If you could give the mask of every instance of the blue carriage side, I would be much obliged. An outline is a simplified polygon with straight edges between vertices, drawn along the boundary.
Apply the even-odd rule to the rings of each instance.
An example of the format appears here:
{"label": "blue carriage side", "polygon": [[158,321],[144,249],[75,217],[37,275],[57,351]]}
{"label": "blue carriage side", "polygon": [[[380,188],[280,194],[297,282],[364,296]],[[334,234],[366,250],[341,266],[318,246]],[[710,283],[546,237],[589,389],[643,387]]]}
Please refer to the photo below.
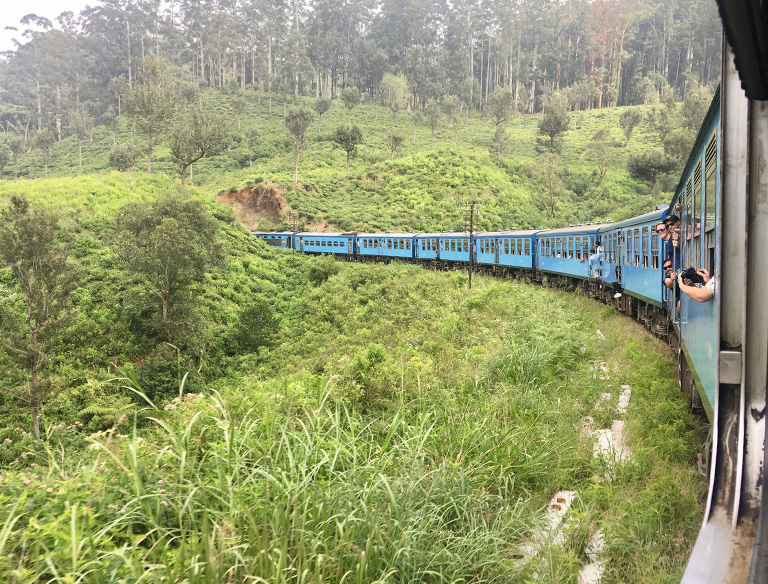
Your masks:
{"label": "blue carriage side", "polygon": [[589,266],[589,254],[599,241],[599,225],[591,225],[587,224],[549,230],[540,231],[536,234],[537,244],[536,252],[538,269],[543,272],[566,276],[579,279],[588,279],[592,276]]}
{"label": "blue carriage side", "polygon": [[467,233],[447,233],[422,233],[415,236],[415,259],[468,263],[470,250],[470,240]]}
{"label": "blue carriage side", "polygon": [[358,256],[374,258],[378,257],[400,259],[412,259],[414,251],[414,235],[403,233],[358,233],[356,237],[356,252]]}
{"label": "blue carriage side", "polygon": [[602,279],[607,284],[618,283],[622,292],[657,307],[662,308],[665,298],[662,267],[666,250],[655,229],[657,224],[667,215],[667,206],[663,205],[653,211],[619,222],[602,226],[599,231],[603,254]]}
{"label": "blue carriage side", "polygon": [[324,254],[330,254],[350,256],[354,255],[355,251],[355,233],[330,233],[302,232],[296,234],[296,249],[305,253]]}
{"label": "blue carriage side", "polygon": [[695,399],[697,393],[710,419],[713,414],[718,383],[717,357],[719,349],[718,281],[720,272],[718,247],[719,223],[718,195],[720,188],[720,137],[719,133],[720,117],[720,93],[718,89],[698,134],[691,153],[675,191],[670,212],[680,218],[680,268],[685,269],[689,267],[706,269],[715,280],[715,298],[707,302],[697,302],[685,294],[680,294],[679,312],[673,294],[669,295],[668,308],[677,329],[681,347],[691,372],[691,392]]}
{"label": "blue carriage side", "polygon": [[483,232],[476,234],[475,239],[476,254],[475,259],[479,265],[493,265],[511,268],[530,269],[535,268],[535,237],[538,230],[519,230],[515,230],[495,232]]}
{"label": "blue carriage side", "polygon": [[270,246],[282,249],[292,249],[294,233],[292,232],[262,232],[254,231],[250,233]]}

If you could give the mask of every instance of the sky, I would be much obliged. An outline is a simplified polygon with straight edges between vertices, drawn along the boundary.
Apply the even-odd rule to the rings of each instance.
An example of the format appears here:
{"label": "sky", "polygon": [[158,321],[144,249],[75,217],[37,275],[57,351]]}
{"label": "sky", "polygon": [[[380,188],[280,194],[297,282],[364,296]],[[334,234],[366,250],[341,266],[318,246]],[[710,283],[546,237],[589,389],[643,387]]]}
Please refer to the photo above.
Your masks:
{"label": "sky", "polygon": [[[1,0],[0,5],[0,51],[13,50],[15,46],[12,41],[14,37],[21,41],[21,34],[23,27],[18,23],[22,17],[30,13],[47,18],[56,26],[55,18],[64,11],[71,11],[76,15],[88,4],[93,5],[97,4],[98,0]],[[18,28],[19,32],[4,30],[10,25]]]}

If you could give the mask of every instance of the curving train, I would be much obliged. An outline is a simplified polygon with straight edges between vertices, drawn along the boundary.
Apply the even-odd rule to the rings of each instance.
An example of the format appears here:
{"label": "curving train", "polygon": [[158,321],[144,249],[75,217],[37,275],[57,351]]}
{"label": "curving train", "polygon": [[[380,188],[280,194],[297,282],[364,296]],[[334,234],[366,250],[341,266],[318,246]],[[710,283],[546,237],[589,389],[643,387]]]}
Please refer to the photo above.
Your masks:
{"label": "curving train", "polygon": [[[576,225],[555,229],[511,229],[496,232],[366,233],[254,232],[255,236],[272,246],[313,254],[330,254],[360,261],[409,261],[444,269],[462,268],[577,290],[597,298],[641,322],[678,352],[678,384],[690,397],[692,407],[706,413],[708,434],[699,465],[709,478],[709,493],[702,527],[682,582],[741,582],[768,584],[768,489],[762,488],[765,465],[766,396],[768,385],[768,85],[768,8],[759,0],[731,3],[719,0],[726,33],[721,84],[703,122],[670,204],[624,221]],[[668,257],[676,268],[705,268],[714,278],[714,297],[702,303],[665,286],[662,266]],[[655,228],[672,215],[680,220],[676,245],[665,242]],[[602,248],[601,284],[595,279],[588,260],[592,249]]]}

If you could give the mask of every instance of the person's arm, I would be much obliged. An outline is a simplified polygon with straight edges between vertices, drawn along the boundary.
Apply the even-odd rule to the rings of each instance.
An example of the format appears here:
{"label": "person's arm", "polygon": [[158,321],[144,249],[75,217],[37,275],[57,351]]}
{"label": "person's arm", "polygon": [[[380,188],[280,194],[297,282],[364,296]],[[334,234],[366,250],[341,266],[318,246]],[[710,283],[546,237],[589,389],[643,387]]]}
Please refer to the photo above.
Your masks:
{"label": "person's arm", "polygon": [[678,285],[681,291],[694,300],[701,303],[707,302],[714,297],[714,292],[708,288],[688,285],[683,283],[681,279],[677,276]]}

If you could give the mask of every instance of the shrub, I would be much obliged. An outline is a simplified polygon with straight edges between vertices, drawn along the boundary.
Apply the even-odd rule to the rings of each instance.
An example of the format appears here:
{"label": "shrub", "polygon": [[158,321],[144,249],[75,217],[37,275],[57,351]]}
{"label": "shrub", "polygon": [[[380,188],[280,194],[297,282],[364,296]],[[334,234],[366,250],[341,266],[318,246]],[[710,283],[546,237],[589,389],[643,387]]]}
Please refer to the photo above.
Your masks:
{"label": "shrub", "polygon": [[113,167],[120,171],[126,171],[134,164],[135,158],[135,154],[132,147],[126,144],[119,144],[113,147],[109,155],[109,164]]}

